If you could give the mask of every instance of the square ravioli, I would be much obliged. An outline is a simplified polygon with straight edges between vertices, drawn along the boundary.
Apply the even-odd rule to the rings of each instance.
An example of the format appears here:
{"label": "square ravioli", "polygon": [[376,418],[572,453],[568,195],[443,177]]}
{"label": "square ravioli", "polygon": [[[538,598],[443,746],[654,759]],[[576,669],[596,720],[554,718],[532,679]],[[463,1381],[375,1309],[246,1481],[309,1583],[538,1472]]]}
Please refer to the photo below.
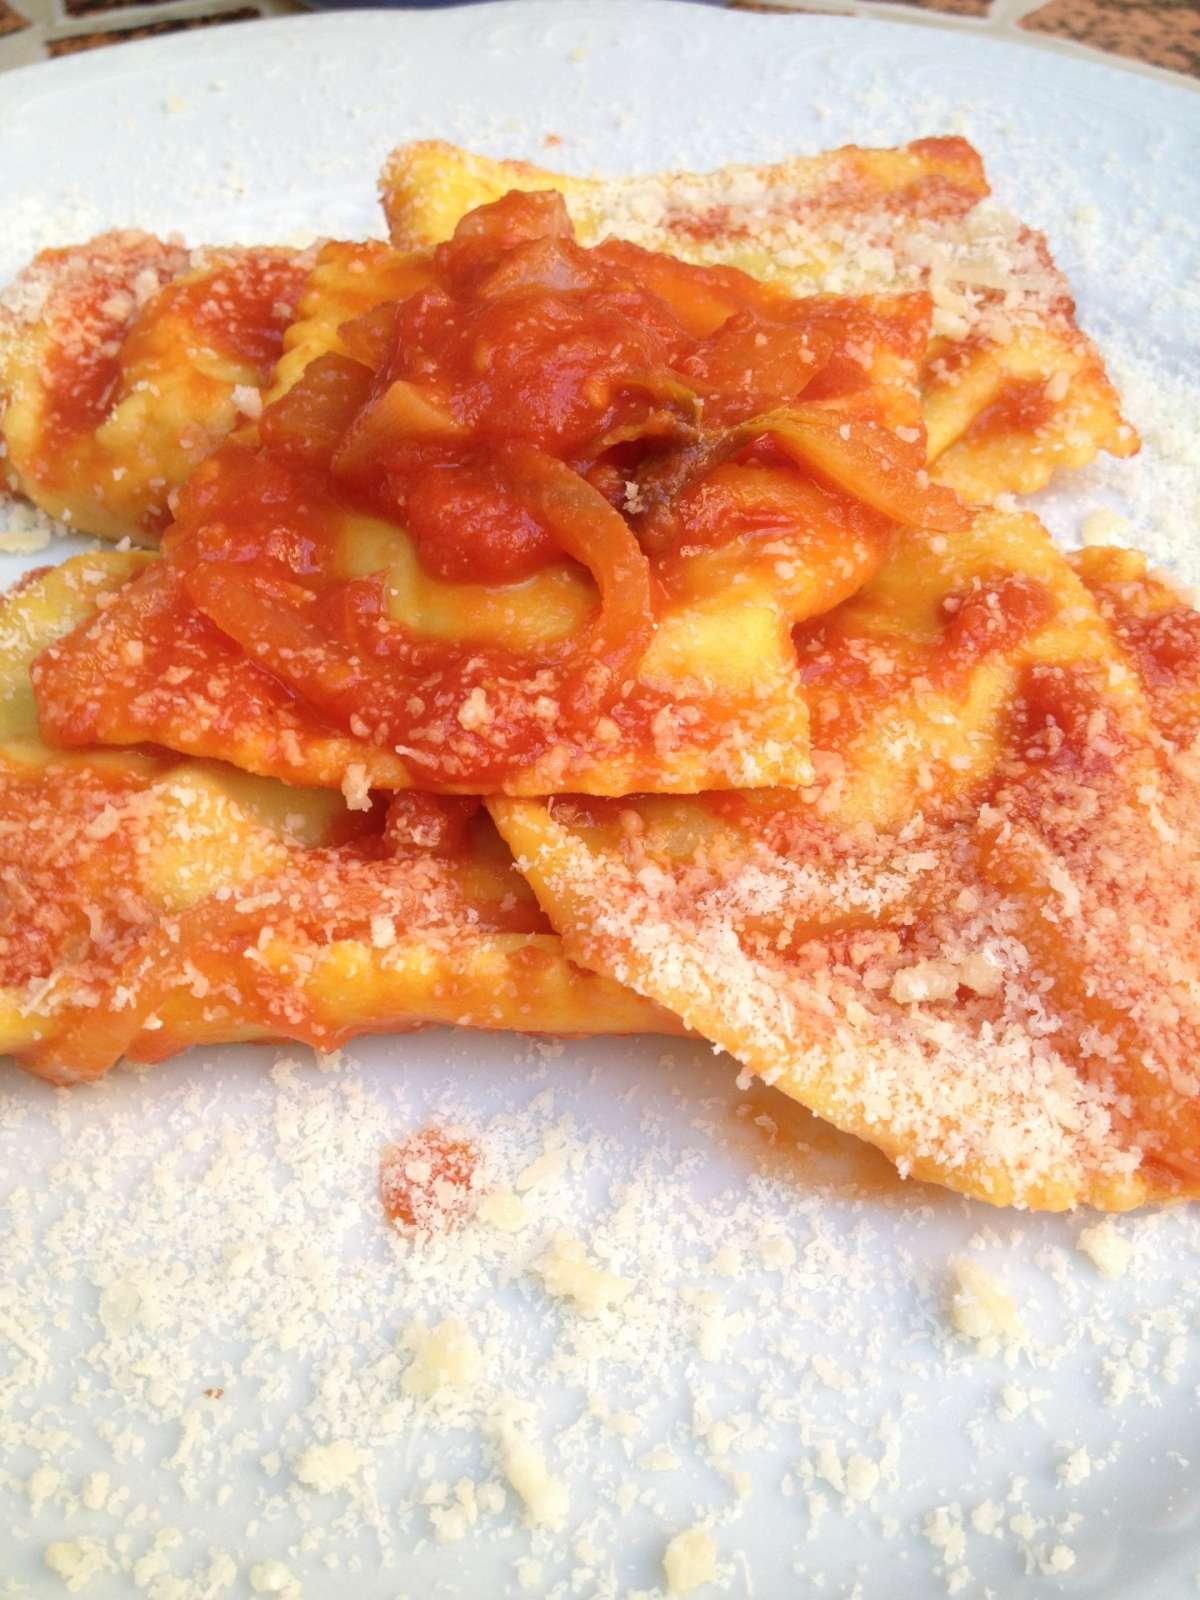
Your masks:
{"label": "square ravioli", "polygon": [[951,541],[910,529],[855,598],[795,631],[813,707],[815,783],[799,790],[691,797],[494,799],[491,812],[572,955],[672,1009],[757,1075],[885,1152],[903,1171],[994,1203],[1060,1209],[1084,1202],[1113,1210],[1200,1192],[1200,838],[1195,730],[1200,616],[1128,552],[1090,552],[1071,567],[1032,518],[988,514]]}
{"label": "square ravioli", "polygon": [[580,248],[558,195],[513,195],[471,214],[418,270],[372,247],[329,246],[318,262],[259,425],[229,441],[191,476],[158,562],[95,618],[43,654],[32,670],[43,730],[61,745],[156,743],[294,782],[509,794],[671,792],[809,782],[808,704],[790,630],[854,593],[879,565],[897,526],[963,529],[971,515],[926,473],[916,371],[928,338],[929,296],[797,299],[728,268],[702,269],[619,242]]}
{"label": "square ravioli", "polygon": [[758,167],[734,165],[706,173],[668,172],[634,178],[577,178],[514,161],[496,161],[436,140],[400,146],[385,165],[380,187],[393,241],[401,250],[424,249],[449,236],[464,212],[513,188],[560,191],[583,243],[612,235],[701,264],[734,266],[795,293],[889,294],[920,289],[930,292],[935,310],[920,377],[930,465],[936,477],[976,503],[990,503],[1003,493],[1030,493],[1045,486],[1056,471],[1084,466],[1101,451],[1128,456],[1139,447],[1094,345],[1078,328],[1068,284],[1054,263],[1044,237],[993,204],[980,155],[961,137],[934,137],[892,149],[844,148]]}
{"label": "square ravioli", "polygon": [[30,1070],[61,1084],[95,1078],[121,1058],[155,1062],[191,1044],[286,1038],[329,1049],[363,1032],[400,1031],[434,1023],[560,1033],[679,1031],[673,1016],[569,962],[478,802],[405,794],[351,811],[336,792],[293,788],[222,765],[143,750],[67,752],[50,749],[38,735],[28,680],[29,662],[54,634],[109,600],[144,558],[110,554],[77,558],[32,576],[0,604],[0,1048]]}
{"label": "square ravioli", "polygon": [[312,260],[306,253],[271,247],[190,251],[142,233],[127,231],[105,234],[84,245],[44,251],[0,296],[0,481],[76,531],[153,544],[170,520],[170,501],[194,468],[234,429],[240,417],[257,415],[262,387],[271,377]]}

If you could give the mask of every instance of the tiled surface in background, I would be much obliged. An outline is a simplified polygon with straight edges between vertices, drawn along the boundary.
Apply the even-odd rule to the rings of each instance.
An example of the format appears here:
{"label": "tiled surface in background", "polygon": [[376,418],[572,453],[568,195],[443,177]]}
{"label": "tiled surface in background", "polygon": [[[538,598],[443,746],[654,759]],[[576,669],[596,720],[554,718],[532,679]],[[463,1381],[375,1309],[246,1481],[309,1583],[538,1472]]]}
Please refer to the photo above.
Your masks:
{"label": "tiled surface in background", "polygon": [[976,17],[986,17],[990,9],[990,0],[902,0],[902,2],[931,12]]}
{"label": "tiled surface in background", "polygon": [[1077,41],[1132,59],[1200,78],[1200,0],[1051,0],[1021,19],[1021,27]]}
{"label": "tiled surface in background", "polygon": [[89,16],[98,13],[103,13],[135,6],[140,10],[151,5],[160,5],[162,0],[58,0],[62,11],[69,17]]}
{"label": "tiled surface in background", "polygon": [[726,0],[731,9],[766,14],[828,13],[883,16],[893,20],[948,20],[952,26],[962,25],[987,37],[1050,43],[1078,54],[1118,56],[1141,67],[1173,73],[1192,86],[1200,82],[1200,0]]}
{"label": "tiled surface in background", "polygon": [[[1200,86],[1200,0],[706,0],[744,12],[875,16],[966,29],[985,37],[1017,39],[1076,54],[1117,56],[1144,71],[1167,72],[1194,87]],[[297,0],[259,0],[239,5],[236,0],[18,0],[0,0],[0,69],[126,41],[220,23],[291,14],[303,9]]]}
{"label": "tiled surface in background", "polygon": [[[220,24],[258,19],[263,13],[256,8],[242,7],[216,14],[156,21],[121,29],[96,30],[49,40],[46,47],[49,57],[55,58],[125,41],[148,38]],[[103,9],[102,5],[89,9]]]}
{"label": "tiled surface in background", "polygon": [[28,20],[5,0],[0,0],[0,38],[22,30],[28,26]]}
{"label": "tiled surface in background", "polygon": [[253,0],[253,4],[229,0],[0,0],[0,70],[125,42],[229,22],[241,22],[261,17],[294,14],[303,8],[292,0]]}

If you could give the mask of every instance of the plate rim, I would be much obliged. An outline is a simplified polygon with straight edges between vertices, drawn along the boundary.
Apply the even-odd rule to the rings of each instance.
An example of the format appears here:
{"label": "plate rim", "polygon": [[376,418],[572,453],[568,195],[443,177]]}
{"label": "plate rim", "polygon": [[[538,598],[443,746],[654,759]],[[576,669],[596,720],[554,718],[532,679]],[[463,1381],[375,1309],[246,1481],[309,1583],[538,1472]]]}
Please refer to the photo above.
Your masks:
{"label": "plate rim", "polygon": [[[1131,94],[1139,101],[1164,95],[1175,101],[1174,110],[1200,126],[1200,87],[1148,73],[1118,57],[1090,60],[1017,37],[1000,37],[932,23],[927,16],[903,17],[814,12],[746,13],[706,6],[693,8],[692,24],[703,14],[703,28],[731,28],[742,38],[751,30],[796,26],[802,19],[816,44],[836,43],[838,35],[851,27],[859,40],[863,31],[912,40],[916,28],[927,46],[934,40],[956,52],[965,45],[1000,62],[1041,64],[1053,72],[1091,80],[1095,90]],[[619,13],[679,16],[684,0],[477,0],[472,5],[456,4],[435,10],[406,10],[377,6],[253,19],[255,41],[305,35],[315,40],[319,30],[346,39],[352,26],[360,35],[377,30],[447,27],[461,18],[529,20],[596,22]],[[179,61],[196,62],[201,55],[224,54],[235,39],[248,39],[240,22],[228,22],[193,31],[122,42],[118,55],[111,46],[14,68],[1,75],[8,103],[0,106],[0,135],[21,116],[22,109],[42,94],[111,77],[134,76],[157,66],[167,72]]]}

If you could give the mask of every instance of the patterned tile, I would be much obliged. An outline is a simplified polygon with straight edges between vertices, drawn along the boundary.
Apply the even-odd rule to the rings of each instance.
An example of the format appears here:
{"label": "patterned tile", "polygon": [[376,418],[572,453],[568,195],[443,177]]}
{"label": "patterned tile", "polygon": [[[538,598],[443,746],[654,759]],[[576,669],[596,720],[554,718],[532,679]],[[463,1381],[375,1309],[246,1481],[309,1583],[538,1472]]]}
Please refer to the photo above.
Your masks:
{"label": "patterned tile", "polygon": [[[895,0],[895,2],[929,11],[975,17],[987,17],[993,0]],[[773,12],[785,12],[792,13],[817,11],[818,7],[807,4],[803,6],[773,3],[768,0],[727,0],[728,9],[769,14]],[[869,14],[872,0],[867,0],[866,8],[856,14]],[[848,14],[843,11],[829,14]]]}
{"label": "patterned tile", "polygon": [[986,17],[989,13],[992,0],[899,0],[899,3],[915,6],[928,11],[972,17]]}
{"label": "patterned tile", "polygon": [[5,0],[0,0],[0,38],[21,31],[30,25],[28,19],[19,12]]}
{"label": "patterned tile", "polygon": [[263,13],[252,7],[244,7],[212,15],[158,22],[122,29],[95,31],[49,41],[46,47],[49,57],[59,57],[123,42],[159,36],[213,25],[259,18]]}
{"label": "patterned tile", "polygon": [[1147,63],[1200,77],[1200,3],[1196,0],[1052,0],[1021,20],[1023,28],[1056,35]]}
{"label": "patterned tile", "polygon": [[62,0],[63,11],[67,16],[78,17],[118,9],[156,4],[160,0]]}
{"label": "patterned tile", "polygon": [[778,16],[783,13],[789,16],[853,16],[853,10],[836,10],[817,5],[771,5],[770,0],[725,0],[731,11],[755,11],[762,16]]}

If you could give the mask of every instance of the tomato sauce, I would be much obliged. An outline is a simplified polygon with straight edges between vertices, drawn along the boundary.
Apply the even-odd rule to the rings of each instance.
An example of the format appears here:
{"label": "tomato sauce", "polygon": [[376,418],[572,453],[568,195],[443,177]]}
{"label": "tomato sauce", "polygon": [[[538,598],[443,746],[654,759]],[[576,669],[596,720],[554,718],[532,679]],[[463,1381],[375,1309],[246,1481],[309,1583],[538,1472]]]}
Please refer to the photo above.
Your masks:
{"label": "tomato sauce", "polygon": [[1119,640],[1131,656],[1151,704],[1156,724],[1169,739],[1181,746],[1187,746],[1200,728],[1200,613],[1184,606],[1173,606],[1163,610],[1142,615],[1118,608],[1110,619]]}
{"label": "tomato sauce", "polygon": [[292,318],[307,275],[307,265],[294,256],[272,250],[253,250],[220,262],[212,271],[163,285],[140,310],[132,292],[110,275],[98,273],[72,287],[69,317],[64,315],[42,370],[45,390],[42,454],[51,470],[54,456],[69,447],[71,439],[96,431],[106,420],[131,368],[185,358],[174,346],[162,348],[162,327],[166,319],[181,318],[199,345],[253,366],[264,382],[281,352],[284,331]]}
{"label": "tomato sauce", "polygon": [[[63,983],[52,1033],[25,1053],[29,1061],[52,1078],[64,1070],[72,1080],[97,1076],[122,1055],[154,1062],[191,1043],[240,1035],[288,1038],[326,1051],[365,1031],[394,1031],[420,1025],[411,1015],[359,1014],[306,988],[313,952],[343,939],[373,945],[380,917],[393,927],[397,940],[428,929],[435,949],[468,927],[477,933],[542,934],[551,930],[533,895],[513,888],[505,856],[474,800],[398,794],[389,808],[348,815],[321,847],[281,851],[277,869],[176,913],[167,913],[145,882],[148,854],[165,846],[155,830],[152,786],[170,769],[139,756],[109,768],[98,764],[0,769],[0,877],[4,890],[0,932],[0,984],[24,987],[58,974]],[[246,958],[265,938],[295,956],[273,962]]]}
{"label": "tomato sauce", "polygon": [[1019,574],[983,576],[963,590],[946,595],[939,606],[940,633],[924,641],[890,629],[874,632],[856,610],[836,610],[793,629],[800,675],[817,707],[823,695],[831,698],[837,716],[818,721],[813,741],[824,748],[841,749],[887,704],[901,704],[920,689],[958,697],[966,695],[973,675],[990,657],[1011,655],[1045,626],[1054,613],[1053,597],[1041,583]]}
{"label": "tomato sauce", "polygon": [[1085,662],[1076,664],[1031,665],[1024,671],[1013,710],[1010,744],[1021,770],[1065,775],[1092,786],[1116,773],[1126,755],[1127,737],[1113,712],[1106,664]]}
{"label": "tomato sauce", "polygon": [[96,932],[87,907],[104,904],[103,929],[112,946],[120,949],[139,932],[147,915],[133,888],[137,875],[136,843],[128,827],[116,825],[128,805],[144,790],[149,778],[136,767],[51,765],[26,767],[5,763],[0,773],[0,986],[21,987],[52,972],[66,950],[85,946]]}
{"label": "tomato sauce", "polygon": [[698,244],[731,243],[752,239],[777,216],[798,220],[849,215],[870,231],[877,218],[889,216],[933,220],[961,218],[989,192],[980,157],[965,139],[946,137],[915,141],[902,151],[888,153],[899,160],[899,173],[906,170],[905,155],[920,157],[920,164],[907,182],[889,183],[892,174],[873,160],[877,153],[849,146],[832,153],[833,175],[811,193],[797,197],[787,196],[786,209],[781,211],[769,188],[764,191],[751,215],[749,204],[736,208],[726,201],[670,215],[666,228],[681,239]]}
{"label": "tomato sauce", "polygon": [[[154,317],[180,316],[204,345],[255,367],[264,383],[281,353],[283,334],[292,319],[308,276],[308,261],[293,255],[269,250],[249,250],[220,263],[214,271],[168,285],[162,290],[154,308]],[[123,357],[127,365],[140,352],[136,324]]]}
{"label": "tomato sauce", "polygon": [[1057,406],[1047,395],[1045,378],[1008,378],[995,399],[977,414],[966,431],[964,438],[973,442],[1009,435],[1016,435],[1027,438],[1043,429],[1056,414]]}
{"label": "tomato sauce", "polygon": [[43,364],[42,455],[51,460],[73,436],[94,431],[107,417],[121,374],[118,340],[123,320],[107,308],[115,300],[112,285],[101,281],[75,296],[71,311],[72,325],[63,336],[57,339]]}
{"label": "tomato sauce", "polygon": [[[345,326],[345,354],[322,355],[262,418],[257,444],[229,442],[192,475],[163,548],[180,596],[175,632],[199,643],[188,613],[204,617],[252,670],[236,678],[213,656],[227,694],[269,703],[249,678],[276,684],[316,719],[402,757],[418,786],[486,792],[563,746],[612,751],[653,752],[672,694],[637,680],[679,552],[740,537],[853,537],[868,576],[897,520],[958,529],[968,516],[954,496],[926,480],[920,438],[902,440],[888,427],[873,378],[871,351],[916,365],[927,329],[928,301],[917,295],[873,307],[827,298],[793,301],[730,269],[702,269],[613,242],[586,251],[575,243],[561,196],[514,193],[465,217],[413,294]],[[347,580],[339,574],[339,530],[348,512],[405,527],[426,572],[448,583],[520,584],[550,563],[574,563],[592,575],[598,598],[590,626],[534,654],[414,632],[389,615],[386,570]],[[60,703],[70,699],[73,666],[88,678],[88,717],[113,696],[126,707],[162,704],[160,681],[135,663],[109,686],[87,671],[87,646],[69,640],[37,683],[44,720],[65,738],[82,734]],[[696,698],[689,747],[718,746],[735,707]],[[230,336],[244,338],[270,293],[271,273]]]}
{"label": "tomato sauce", "polygon": [[939,609],[945,626],[927,676],[941,688],[963,690],[980,663],[994,655],[1008,655],[1049,622],[1054,610],[1053,597],[1042,583],[1017,572],[981,582],[944,598]]}

